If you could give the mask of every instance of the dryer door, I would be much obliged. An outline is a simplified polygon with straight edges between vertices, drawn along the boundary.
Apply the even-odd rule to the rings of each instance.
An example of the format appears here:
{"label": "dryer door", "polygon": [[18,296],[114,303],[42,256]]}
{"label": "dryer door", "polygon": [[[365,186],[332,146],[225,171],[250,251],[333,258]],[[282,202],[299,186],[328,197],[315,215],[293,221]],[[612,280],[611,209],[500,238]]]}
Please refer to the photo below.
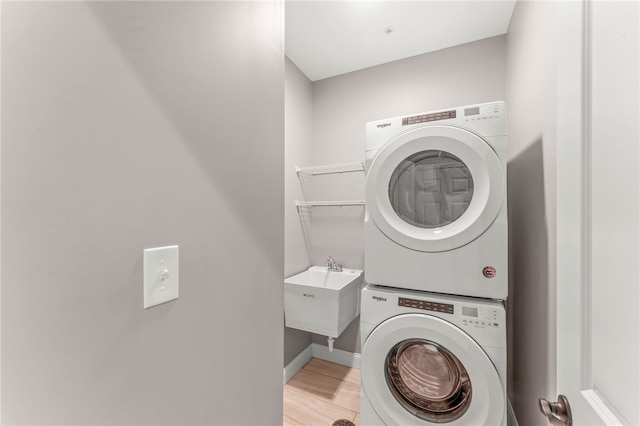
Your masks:
{"label": "dryer door", "polygon": [[460,128],[448,126],[426,126],[406,132],[383,146],[374,158],[367,171],[366,186],[366,202],[369,215],[378,228],[390,239],[410,249],[429,252],[437,252],[451,250],[467,244],[480,236],[494,221],[504,200],[505,186],[505,172],[497,155],[486,141],[477,135]]}
{"label": "dryer door", "polygon": [[494,365],[482,348],[467,334],[459,328],[437,317],[423,314],[403,314],[388,319],[373,330],[363,345],[361,370],[363,395],[368,399],[379,417],[387,424],[412,425],[422,425],[432,423],[446,423],[454,425],[501,425],[505,414],[506,394]]}

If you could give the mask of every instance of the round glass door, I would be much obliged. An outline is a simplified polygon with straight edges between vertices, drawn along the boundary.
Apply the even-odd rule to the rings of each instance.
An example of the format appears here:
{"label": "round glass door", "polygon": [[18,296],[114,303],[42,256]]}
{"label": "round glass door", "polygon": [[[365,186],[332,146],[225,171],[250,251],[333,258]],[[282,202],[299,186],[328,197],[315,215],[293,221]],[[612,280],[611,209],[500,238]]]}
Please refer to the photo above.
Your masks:
{"label": "round glass door", "polygon": [[472,394],[472,388],[469,375],[459,359],[445,348],[431,341],[416,339],[410,339],[396,344],[389,353],[385,365],[385,375],[390,390],[396,401],[419,418],[436,423],[442,423],[454,421],[462,416],[470,406]]}
{"label": "round glass door", "polygon": [[495,366],[483,348],[469,335],[455,325],[432,315],[418,314],[400,314],[383,321],[367,336],[362,347],[361,369],[362,385],[362,397],[366,398],[384,424],[411,425],[444,424],[448,426],[489,425],[503,424],[506,400],[506,394]]}
{"label": "round glass door", "polygon": [[414,250],[429,252],[440,252],[454,249],[469,243],[483,234],[496,218],[505,199],[506,180],[504,168],[496,153],[486,141],[477,135],[466,130],[450,126],[428,126],[406,132],[386,144],[378,151],[367,170],[365,195],[367,208],[371,219],[382,233],[396,243]]}
{"label": "round glass door", "polygon": [[396,168],[391,176],[389,187],[389,199],[394,210],[403,221],[420,228],[436,228],[445,226],[457,220],[468,208],[472,200],[474,189],[474,182],[469,168],[456,156],[446,151],[434,150],[425,150],[412,155],[403,160]]}

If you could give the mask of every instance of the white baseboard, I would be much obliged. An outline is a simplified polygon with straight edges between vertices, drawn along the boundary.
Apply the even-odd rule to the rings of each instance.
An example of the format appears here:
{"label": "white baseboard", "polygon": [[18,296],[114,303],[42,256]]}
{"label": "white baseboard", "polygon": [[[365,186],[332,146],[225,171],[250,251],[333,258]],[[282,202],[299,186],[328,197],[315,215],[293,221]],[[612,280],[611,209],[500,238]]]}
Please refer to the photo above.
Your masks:
{"label": "white baseboard", "polygon": [[316,358],[336,363],[352,368],[360,369],[361,361],[361,354],[353,353],[339,349],[335,349],[331,352],[328,347],[320,344],[313,343],[308,346],[289,363],[283,370],[283,383],[287,383],[301,368],[313,358]]}
{"label": "white baseboard", "polygon": [[301,352],[288,364],[284,367],[283,372],[283,383],[285,384],[305,365],[310,361],[313,356],[312,353],[312,345],[310,344]]}
{"label": "white baseboard", "polygon": [[311,344],[312,350],[312,357],[321,359],[343,365],[352,368],[360,369],[361,361],[361,354],[353,353],[337,349],[332,350],[334,351],[329,351],[328,347],[320,344],[313,343]]}

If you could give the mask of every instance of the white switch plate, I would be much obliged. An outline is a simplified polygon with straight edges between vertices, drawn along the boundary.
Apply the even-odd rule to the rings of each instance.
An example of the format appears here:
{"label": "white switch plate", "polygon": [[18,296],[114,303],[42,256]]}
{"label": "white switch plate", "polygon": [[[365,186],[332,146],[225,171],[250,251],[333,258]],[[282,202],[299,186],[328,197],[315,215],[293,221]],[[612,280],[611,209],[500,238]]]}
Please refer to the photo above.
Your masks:
{"label": "white switch plate", "polygon": [[143,264],[143,273],[144,309],[148,308],[173,300],[178,299],[179,295],[178,245],[172,246],[144,249]]}

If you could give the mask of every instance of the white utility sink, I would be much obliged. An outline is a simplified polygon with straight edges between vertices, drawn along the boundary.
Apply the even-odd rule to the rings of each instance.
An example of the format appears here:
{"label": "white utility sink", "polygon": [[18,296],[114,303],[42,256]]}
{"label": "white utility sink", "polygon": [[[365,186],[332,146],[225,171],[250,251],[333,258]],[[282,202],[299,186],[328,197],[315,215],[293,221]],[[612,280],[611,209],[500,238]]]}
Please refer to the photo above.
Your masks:
{"label": "white utility sink", "polygon": [[345,268],[341,271],[328,270],[326,266],[313,266],[309,269],[284,280],[285,292],[285,322],[287,327],[294,328],[328,336],[332,338],[338,337],[344,330],[359,314],[359,296],[363,279],[363,274],[361,270]]}

